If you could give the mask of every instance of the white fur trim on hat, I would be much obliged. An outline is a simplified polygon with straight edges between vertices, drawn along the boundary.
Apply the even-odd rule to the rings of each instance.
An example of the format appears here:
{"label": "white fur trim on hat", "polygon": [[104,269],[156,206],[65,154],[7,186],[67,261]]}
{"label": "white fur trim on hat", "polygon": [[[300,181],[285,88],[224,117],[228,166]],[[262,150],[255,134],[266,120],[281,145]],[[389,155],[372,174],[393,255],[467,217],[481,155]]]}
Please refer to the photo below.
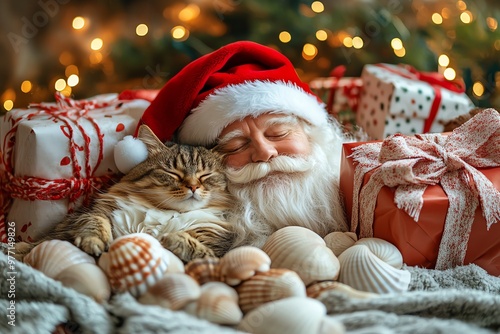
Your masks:
{"label": "white fur trim on hat", "polygon": [[308,93],[295,84],[281,81],[272,82],[268,81],[253,81],[236,85],[232,85],[216,90],[198,105],[184,121],[179,130],[179,141],[184,144],[207,146],[213,144],[224,128],[230,124],[249,116],[256,117],[267,112],[288,114],[297,116],[314,125],[321,125],[329,122],[325,106],[315,96]]}

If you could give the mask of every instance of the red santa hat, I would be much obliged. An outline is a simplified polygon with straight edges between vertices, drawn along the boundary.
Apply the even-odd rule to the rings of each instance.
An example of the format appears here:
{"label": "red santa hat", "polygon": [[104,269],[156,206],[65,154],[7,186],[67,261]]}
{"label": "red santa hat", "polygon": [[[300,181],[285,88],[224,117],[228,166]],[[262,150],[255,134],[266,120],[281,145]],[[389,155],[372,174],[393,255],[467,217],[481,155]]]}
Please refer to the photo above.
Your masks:
{"label": "red santa hat", "polygon": [[179,143],[208,146],[213,144],[223,129],[233,122],[249,116],[256,116],[268,112],[295,115],[314,125],[324,124],[328,121],[327,113],[323,103],[312,93],[308,85],[301,81],[289,59],[274,49],[249,41],[240,41],[225,46],[192,62],[167,82],[143,114],[140,124],[147,124],[161,141],[172,140],[173,135],[177,132]]}

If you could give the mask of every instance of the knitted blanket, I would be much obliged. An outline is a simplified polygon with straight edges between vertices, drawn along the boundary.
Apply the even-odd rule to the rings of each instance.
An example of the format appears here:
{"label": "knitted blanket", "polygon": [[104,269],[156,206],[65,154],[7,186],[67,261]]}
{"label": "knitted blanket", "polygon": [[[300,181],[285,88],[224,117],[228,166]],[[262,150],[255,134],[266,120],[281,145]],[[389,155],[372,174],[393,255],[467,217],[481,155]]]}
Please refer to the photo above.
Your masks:
{"label": "knitted blanket", "polygon": [[[500,278],[491,276],[474,264],[444,271],[430,270],[413,267],[405,267],[413,274],[409,292],[382,296],[374,299],[353,300],[338,292],[328,292],[319,297],[326,306],[329,316],[341,322],[348,333],[493,333],[500,331]],[[130,294],[115,295],[106,305],[97,304],[94,300],[47,277],[38,271],[17,261],[9,261],[5,255],[0,253],[0,270],[2,277],[0,284],[0,308],[3,313],[0,329],[0,333],[52,333],[65,331],[71,333],[236,333],[234,328],[218,326],[191,316],[181,311],[174,312],[163,308],[138,304]]]}

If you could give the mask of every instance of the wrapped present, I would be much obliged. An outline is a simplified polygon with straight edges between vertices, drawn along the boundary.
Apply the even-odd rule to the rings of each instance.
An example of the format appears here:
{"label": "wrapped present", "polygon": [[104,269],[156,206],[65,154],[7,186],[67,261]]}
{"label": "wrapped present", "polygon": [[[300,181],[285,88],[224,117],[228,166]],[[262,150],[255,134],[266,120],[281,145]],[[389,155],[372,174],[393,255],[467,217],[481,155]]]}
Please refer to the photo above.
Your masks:
{"label": "wrapped present", "polygon": [[344,66],[339,66],[333,69],[329,77],[319,78],[312,80],[309,84],[312,91],[326,103],[327,111],[343,124],[355,124],[355,114],[358,107],[360,94],[363,86],[361,78],[353,77],[344,77],[345,70],[346,70]]}
{"label": "wrapped present", "polygon": [[445,269],[464,264],[474,263],[496,276],[500,275],[500,182],[500,116],[494,109],[487,109],[472,118],[449,134],[426,134],[411,136],[397,134],[380,141],[345,144],[341,166],[340,188],[345,200],[346,210],[351,222],[351,231],[356,232],[361,238],[374,236],[387,240],[398,247],[406,264],[428,268]]}
{"label": "wrapped present", "polygon": [[0,204],[2,208],[0,215],[0,231],[4,231],[2,240],[5,240],[5,226],[14,224],[16,241],[35,241],[55,224],[63,219],[66,214],[83,204],[88,204],[93,194],[107,185],[111,179],[119,174],[113,159],[113,151],[115,144],[125,136],[133,133],[144,110],[149,106],[149,102],[141,99],[127,101],[118,99],[118,94],[100,95],[87,100],[73,100],[57,93],[55,103],[43,103],[33,104],[27,109],[13,109],[0,120]]}
{"label": "wrapped present", "polygon": [[475,106],[465,93],[465,86],[462,80],[448,81],[439,73],[420,72],[409,66],[399,66],[387,64],[364,65],[361,77],[364,84],[359,103],[359,107],[356,117],[356,123],[365,130],[372,139],[381,140],[392,134],[399,133],[409,135],[421,133],[443,133],[444,123],[460,115],[468,113]]}

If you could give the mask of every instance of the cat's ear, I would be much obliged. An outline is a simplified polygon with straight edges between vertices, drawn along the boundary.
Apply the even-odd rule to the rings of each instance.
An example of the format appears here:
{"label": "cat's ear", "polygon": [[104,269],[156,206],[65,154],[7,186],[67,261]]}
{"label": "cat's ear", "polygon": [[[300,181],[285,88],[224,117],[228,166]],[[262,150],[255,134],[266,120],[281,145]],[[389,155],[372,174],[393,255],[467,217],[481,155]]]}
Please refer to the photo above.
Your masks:
{"label": "cat's ear", "polygon": [[148,126],[143,124],[139,128],[137,138],[141,140],[146,146],[149,154],[152,154],[161,151],[161,149],[164,145],[152,131]]}

